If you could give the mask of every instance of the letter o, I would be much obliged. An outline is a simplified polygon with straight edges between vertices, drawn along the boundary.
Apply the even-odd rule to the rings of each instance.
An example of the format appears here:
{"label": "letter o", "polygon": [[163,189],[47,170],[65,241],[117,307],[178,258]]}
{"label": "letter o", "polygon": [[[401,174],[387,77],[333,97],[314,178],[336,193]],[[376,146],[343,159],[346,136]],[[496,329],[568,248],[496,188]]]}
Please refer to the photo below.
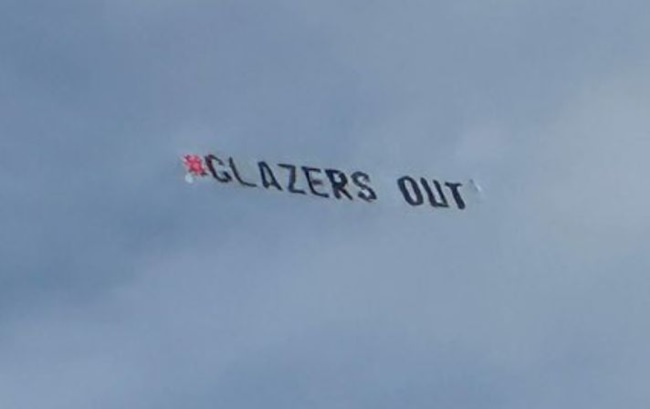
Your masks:
{"label": "letter o", "polygon": [[401,192],[404,198],[409,205],[414,206],[421,206],[424,202],[424,198],[419,185],[414,179],[408,176],[404,176],[398,180],[398,184]]}

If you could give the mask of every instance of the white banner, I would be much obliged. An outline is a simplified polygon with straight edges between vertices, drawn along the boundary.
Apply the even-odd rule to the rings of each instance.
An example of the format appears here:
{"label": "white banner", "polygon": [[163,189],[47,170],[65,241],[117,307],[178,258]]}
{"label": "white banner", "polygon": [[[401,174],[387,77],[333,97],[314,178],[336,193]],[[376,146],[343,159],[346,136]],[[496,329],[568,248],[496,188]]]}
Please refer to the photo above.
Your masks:
{"label": "white banner", "polygon": [[473,179],[455,180],[409,175],[399,175],[395,177],[377,176],[361,170],[347,170],[309,166],[303,164],[281,163],[271,163],[263,160],[255,161],[237,159],[226,154],[219,153],[206,155],[190,154],[183,156],[182,160],[186,170],[186,181],[191,182],[198,180],[209,180],[222,185],[237,186],[345,202],[358,202],[372,204],[384,201],[390,204],[400,203],[412,207],[427,207],[433,209],[441,209],[462,211],[479,202],[481,189]]}

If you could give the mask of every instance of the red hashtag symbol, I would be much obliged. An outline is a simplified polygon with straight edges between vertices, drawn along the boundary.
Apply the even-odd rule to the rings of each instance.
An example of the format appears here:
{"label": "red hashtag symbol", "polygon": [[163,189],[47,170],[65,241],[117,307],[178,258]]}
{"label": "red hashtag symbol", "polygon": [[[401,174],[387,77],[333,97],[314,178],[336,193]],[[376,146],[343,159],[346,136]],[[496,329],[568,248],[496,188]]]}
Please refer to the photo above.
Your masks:
{"label": "red hashtag symbol", "polygon": [[198,155],[184,155],[184,163],[186,167],[189,174],[197,176],[206,176],[207,174],[203,162],[202,158]]}

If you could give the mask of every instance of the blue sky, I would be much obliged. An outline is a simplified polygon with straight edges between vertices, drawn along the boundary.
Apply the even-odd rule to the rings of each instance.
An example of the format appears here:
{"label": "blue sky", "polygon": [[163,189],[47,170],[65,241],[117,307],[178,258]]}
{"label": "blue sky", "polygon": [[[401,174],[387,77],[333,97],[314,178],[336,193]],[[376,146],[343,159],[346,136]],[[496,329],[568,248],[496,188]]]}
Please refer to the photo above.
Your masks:
{"label": "blue sky", "polygon": [[[509,0],[423,1],[244,1],[154,0],[71,1],[4,0],[0,2],[0,218],[0,405],[3,409],[62,408],[432,408],[648,408],[649,329],[647,323],[650,258],[648,254],[650,191],[647,185],[650,118],[650,4],[646,1],[544,1]],[[184,182],[179,154],[217,150],[245,158],[367,170],[373,174],[455,175],[476,177],[486,191],[481,203],[462,213],[419,212],[405,207],[346,204]]]}

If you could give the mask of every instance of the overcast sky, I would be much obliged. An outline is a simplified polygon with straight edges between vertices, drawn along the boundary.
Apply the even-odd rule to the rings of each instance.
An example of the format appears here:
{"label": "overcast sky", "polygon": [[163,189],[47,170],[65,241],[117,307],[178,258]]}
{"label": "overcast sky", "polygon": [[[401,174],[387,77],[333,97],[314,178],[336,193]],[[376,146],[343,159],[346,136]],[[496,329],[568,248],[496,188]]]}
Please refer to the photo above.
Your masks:
{"label": "overcast sky", "polygon": [[[650,404],[650,216],[650,161],[650,3],[646,0],[373,0],[0,0],[0,409],[345,408],[648,408]],[[227,151],[237,157],[366,170],[371,174],[475,177],[485,194],[464,212],[338,202],[202,183],[187,185],[179,158],[185,152]]]}

